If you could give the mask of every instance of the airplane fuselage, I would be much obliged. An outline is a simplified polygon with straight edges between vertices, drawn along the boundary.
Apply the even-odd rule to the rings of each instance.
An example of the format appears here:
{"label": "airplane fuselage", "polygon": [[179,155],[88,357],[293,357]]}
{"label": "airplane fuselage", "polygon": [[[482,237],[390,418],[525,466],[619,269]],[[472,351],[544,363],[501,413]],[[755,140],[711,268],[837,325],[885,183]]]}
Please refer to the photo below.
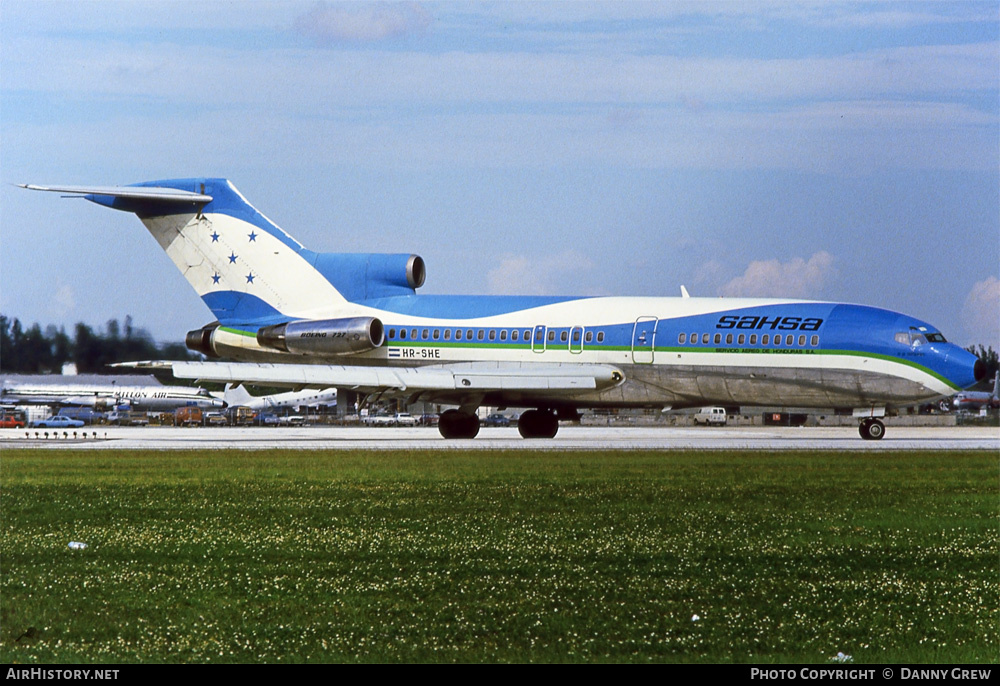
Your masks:
{"label": "airplane fuselage", "polygon": [[103,407],[110,408],[125,405],[140,411],[169,411],[186,406],[197,406],[205,408],[224,407],[225,402],[209,396],[206,392],[191,388],[162,386],[134,386],[67,384],[45,384],[11,383],[0,388],[0,402],[6,405],[37,405],[72,406],[98,408]]}
{"label": "airplane fuselage", "polygon": [[[459,364],[513,366],[538,364],[606,364],[623,370],[624,383],[568,397],[532,391],[491,392],[484,395],[485,404],[516,406],[546,403],[553,407],[691,407],[709,404],[819,407],[902,406],[954,393],[967,362],[965,351],[942,340],[914,345],[897,341],[897,335],[919,330],[935,337],[936,331],[923,322],[890,311],[856,305],[794,301],[706,298],[475,298],[477,308],[498,313],[471,318],[466,299],[443,296],[407,296],[380,301],[381,307],[354,307],[349,314],[380,317],[386,333],[384,346],[351,357],[351,363],[400,367]],[[331,358],[277,352],[257,345],[256,326],[229,326],[217,330],[214,344],[220,355],[256,362],[331,362]],[[434,317],[434,310],[451,315]]]}

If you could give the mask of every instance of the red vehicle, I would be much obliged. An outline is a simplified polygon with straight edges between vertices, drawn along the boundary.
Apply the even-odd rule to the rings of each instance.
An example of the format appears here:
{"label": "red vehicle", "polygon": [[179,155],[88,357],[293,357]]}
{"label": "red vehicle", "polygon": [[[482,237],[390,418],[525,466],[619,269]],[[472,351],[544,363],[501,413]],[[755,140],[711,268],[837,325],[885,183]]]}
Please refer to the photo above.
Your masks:
{"label": "red vehicle", "polygon": [[0,428],[24,428],[26,425],[25,416],[22,411],[10,410],[0,411]]}

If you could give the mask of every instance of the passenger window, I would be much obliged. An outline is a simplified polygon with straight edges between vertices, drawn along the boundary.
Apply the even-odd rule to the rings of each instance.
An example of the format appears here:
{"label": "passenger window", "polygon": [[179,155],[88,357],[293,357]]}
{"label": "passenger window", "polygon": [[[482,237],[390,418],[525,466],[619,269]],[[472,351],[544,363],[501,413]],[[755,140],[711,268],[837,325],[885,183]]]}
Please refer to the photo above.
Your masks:
{"label": "passenger window", "polygon": [[587,343],[591,343],[593,339],[593,332],[588,331],[585,336],[585,340]]}
{"label": "passenger window", "polygon": [[440,335],[440,331],[438,329],[434,329],[433,332],[433,340],[438,340]]}
{"label": "passenger window", "polygon": [[750,337],[750,345],[757,345],[757,335],[755,334],[751,334]]}
{"label": "passenger window", "polygon": [[451,330],[449,329],[445,329],[444,332],[444,340],[448,341],[449,340],[451,339]]}
{"label": "passenger window", "polygon": [[578,329],[573,331],[572,339],[574,343],[579,343],[581,339],[581,333]]}
{"label": "passenger window", "polygon": [[686,342],[686,333],[681,332],[678,336],[678,343],[681,344],[685,344]]}
{"label": "passenger window", "polygon": [[501,330],[500,335],[500,340],[502,341],[506,341],[507,339],[507,330]]}
{"label": "passenger window", "polygon": [[555,338],[555,331],[551,330],[549,330],[548,335],[548,341],[550,342],[554,342]]}
{"label": "passenger window", "polygon": [[770,338],[768,334],[763,334],[761,340],[761,344],[765,346],[769,344]]}
{"label": "passenger window", "polygon": [[806,337],[804,334],[800,334],[798,338],[798,346],[803,347],[805,346],[806,341]]}
{"label": "passenger window", "polygon": [[710,334],[706,333],[705,333],[703,334],[702,335],[702,344],[706,345],[710,343]]}
{"label": "passenger window", "polygon": [[599,343],[603,342],[604,340],[604,332],[603,331],[599,332],[598,331],[597,339]]}
{"label": "passenger window", "polygon": [[410,332],[410,338],[416,340],[418,337],[417,329],[411,329]]}
{"label": "passenger window", "polygon": [[560,341],[564,343],[568,341],[568,335],[566,331],[562,331],[560,334]]}
{"label": "passenger window", "polygon": [[423,340],[427,340],[429,336],[429,330],[427,329],[423,329],[421,333],[422,333],[421,337]]}
{"label": "passenger window", "polygon": [[717,345],[721,343],[721,334],[717,333],[714,336],[714,343]]}
{"label": "passenger window", "polygon": [[744,345],[746,341],[746,335],[744,334],[739,334],[738,339],[738,344],[740,345]]}
{"label": "passenger window", "polygon": [[404,340],[406,339],[407,335],[406,336],[407,333],[405,329],[401,329],[400,332],[400,338]]}
{"label": "passenger window", "polygon": [[462,338],[462,330],[458,329],[460,330],[456,330],[455,335],[455,340],[461,340]]}
{"label": "passenger window", "polygon": [[726,344],[730,346],[733,342],[733,336],[731,333],[726,335]]}
{"label": "passenger window", "polygon": [[484,330],[478,330],[477,333],[477,340],[483,341],[484,337]]}
{"label": "passenger window", "polygon": [[811,338],[811,345],[814,347],[818,346],[818,335],[812,335]]}
{"label": "passenger window", "polygon": [[794,341],[794,336],[790,334],[788,334],[785,338],[785,344],[787,347],[791,347],[793,345]]}
{"label": "passenger window", "polygon": [[466,333],[466,339],[470,341],[473,340],[473,331],[471,330],[467,330]]}
{"label": "passenger window", "polygon": [[488,337],[490,341],[494,341],[496,338],[496,330],[490,330],[489,333]]}
{"label": "passenger window", "polygon": [[514,341],[518,341],[519,331],[515,329],[516,330],[512,330],[511,335],[511,340]]}
{"label": "passenger window", "polygon": [[390,339],[395,338],[395,330],[394,328],[390,328],[389,331],[389,337]]}

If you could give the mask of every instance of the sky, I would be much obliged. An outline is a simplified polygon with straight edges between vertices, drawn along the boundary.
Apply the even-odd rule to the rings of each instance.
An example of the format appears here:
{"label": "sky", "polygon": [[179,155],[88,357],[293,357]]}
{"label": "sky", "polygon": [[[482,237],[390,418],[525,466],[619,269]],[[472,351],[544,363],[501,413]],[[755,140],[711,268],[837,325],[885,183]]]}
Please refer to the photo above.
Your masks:
{"label": "sky", "polygon": [[679,296],[682,283],[696,296],[767,296],[855,302],[901,311],[931,322],[955,343],[1000,346],[1000,5],[996,2],[554,2],[94,1],[3,0],[0,11],[0,312],[27,325],[95,325],[130,315],[159,342],[178,341],[213,317],[134,216],[81,201],[19,189],[13,183],[105,185],[194,176],[228,177],[256,207],[310,249],[328,252],[413,252],[425,258],[429,275],[421,293]]}

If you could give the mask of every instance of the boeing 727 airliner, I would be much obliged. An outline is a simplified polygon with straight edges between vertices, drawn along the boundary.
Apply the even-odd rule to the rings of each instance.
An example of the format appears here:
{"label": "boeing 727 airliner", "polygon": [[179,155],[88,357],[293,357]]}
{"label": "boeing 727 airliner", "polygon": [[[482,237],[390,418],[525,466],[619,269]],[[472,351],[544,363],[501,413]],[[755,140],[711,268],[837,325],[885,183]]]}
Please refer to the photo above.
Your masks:
{"label": "boeing 727 airliner", "polygon": [[307,249],[256,210],[227,179],[197,178],[112,187],[23,187],[79,195],[98,204],[136,214],[214,314],[216,321],[186,335],[188,346],[209,356],[240,361],[147,363],[170,368],[176,378],[307,388],[345,387],[375,398],[398,398],[456,405],[440,417],[440,433],[446,438],[473,438],[478,432],[477,408],[482,404],[524,408],[518,427],[524,438],[554,437],[560,419],[577,417],[581,408],[678,408],[719,405],[849,408],[859,419],[862,438],[881,439],[885,412],[956,393],[983,378],[983,364],[973,355],[951,343],[932,325],[897,312],[851,304],[770,299],[691,298],[434,296],[416,294],[425,277],[424,261],[417,255],[320,253]]}

